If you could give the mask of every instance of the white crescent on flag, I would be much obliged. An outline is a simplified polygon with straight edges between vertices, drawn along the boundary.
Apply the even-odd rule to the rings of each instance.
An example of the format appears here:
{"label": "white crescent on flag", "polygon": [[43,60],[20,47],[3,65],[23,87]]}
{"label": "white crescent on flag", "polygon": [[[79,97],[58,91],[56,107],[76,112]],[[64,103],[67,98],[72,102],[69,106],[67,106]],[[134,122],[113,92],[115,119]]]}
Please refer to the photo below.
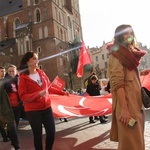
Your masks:
{"label": "white crescent on flag", "polygon": [[94,115],[100,116],[104,115],[109,114],[112,112],[112,101],[111,94],[108,94],[104,96],[85,96],[87,97],[75,95],[63,96],[50,94],[51,101],[51,105],[53,110],[54,116],[57,118],[64,118],[77,117],[92,116],[96,116]]}

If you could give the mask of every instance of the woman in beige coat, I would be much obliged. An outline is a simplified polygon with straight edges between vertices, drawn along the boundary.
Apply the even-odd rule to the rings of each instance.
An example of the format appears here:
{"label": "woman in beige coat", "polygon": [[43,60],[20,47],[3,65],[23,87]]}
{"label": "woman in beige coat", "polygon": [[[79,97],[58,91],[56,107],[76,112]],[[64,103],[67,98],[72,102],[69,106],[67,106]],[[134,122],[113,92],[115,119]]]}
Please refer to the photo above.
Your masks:
{"label": "woman in beige coat", "polygon": [[141,58],[146,52],[137,48],[136,46],[135,39],[134,31],[130,25],[121,25],[116,28],[115,32],[114,43],[108,44],[107,48],[110,54],[109,61],[108,73],[110,81],[111,90],[113,102],[112,105],[112,121],[110,135],[110,140],[113,141],[118,142],[118,150],[145,150],[144,137],[144,115],[143,106],[141,98],[141,86],[139,78],[139,74],[137,69],[139,62]]}

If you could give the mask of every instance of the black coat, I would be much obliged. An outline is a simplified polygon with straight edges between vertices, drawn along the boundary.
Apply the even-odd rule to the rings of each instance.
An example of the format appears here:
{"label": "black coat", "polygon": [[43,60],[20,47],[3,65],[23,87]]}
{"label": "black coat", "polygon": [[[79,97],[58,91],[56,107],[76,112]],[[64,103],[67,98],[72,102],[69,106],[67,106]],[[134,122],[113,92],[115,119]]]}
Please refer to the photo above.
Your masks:
{"label": "black coat", "polygon": [[1,125],[7,123],[13,122],[14,120],[14,114],[11,106],[9,100],[8,96],[5,89],[4,88],[4,80],[2,79],[0,79],[0,123]]}
{"label": "black coat", "polygon": [[91,96],[96,96],[100,95],[100,92],[101,88],[99,83],[97,81],[95,84],[91,83],[90,82],[87,86],[87,88],[86,92]]}
{"label": "black coat", "polygon": [[18,78],[17,74],[14,78],[8,75],[6,76],[5,77],[5,81],[4,79],[5,82],[4,87],[7,93],[11,93],[12,91],[12,87],[11,83],[14,83],[18,91]]}

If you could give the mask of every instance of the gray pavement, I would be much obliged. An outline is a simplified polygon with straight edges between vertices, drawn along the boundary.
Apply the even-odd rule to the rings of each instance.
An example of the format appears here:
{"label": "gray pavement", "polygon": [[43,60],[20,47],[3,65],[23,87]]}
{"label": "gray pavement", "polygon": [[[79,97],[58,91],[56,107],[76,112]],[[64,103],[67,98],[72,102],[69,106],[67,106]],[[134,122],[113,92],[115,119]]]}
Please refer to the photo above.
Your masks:
{"label": "gray pavement", "polygon": [[[93,124],[89,124],[89,122],[88,118],[89,117],[68,119],[68,122],[64,122],[59,120],[60,119],[55,119],[56,125],[56,137],[54,145],[53,150],[99,150],[97,149],[106,150],[116,150],[117,148],[117,143],[109,141],[109,134],[111,122],[111,115],[110,115],[106,124],[100,124],[99,120],[97,122]],[[18,135],[20,143],[21,150],[34,150],[33,145],[33,139],[31,129],[27,121],[21,121],[19,126]],[[146,110],[145,134],[145,140],[146,150],[150,150],[150,110]],[[1,136],[0,138],[0,150],[10,150],[10,142],[3,143]],[[44,129],[43,132],[43,142],[44,144],[45,133]]]}

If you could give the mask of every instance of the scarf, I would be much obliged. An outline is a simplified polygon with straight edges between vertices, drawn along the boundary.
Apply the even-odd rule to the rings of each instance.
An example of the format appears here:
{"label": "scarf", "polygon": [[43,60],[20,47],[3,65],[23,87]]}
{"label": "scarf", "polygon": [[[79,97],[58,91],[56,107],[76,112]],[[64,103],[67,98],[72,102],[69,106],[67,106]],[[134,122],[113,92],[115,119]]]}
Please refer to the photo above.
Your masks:
{"label": "scarf", "polygon": [[119,59],[122,64],[123,65],[125,66],[131,71],[137,68],[140,63],[139,60],[140,62],[141,57],[145,55],[146,53],[146,51],[145,50],[141,50],[136,47],[134,47],[134,51],[131,52],[128,48],[122,45],[109,44],[106,48],[108,49],[109,53],[113,55],[114,56]]}

